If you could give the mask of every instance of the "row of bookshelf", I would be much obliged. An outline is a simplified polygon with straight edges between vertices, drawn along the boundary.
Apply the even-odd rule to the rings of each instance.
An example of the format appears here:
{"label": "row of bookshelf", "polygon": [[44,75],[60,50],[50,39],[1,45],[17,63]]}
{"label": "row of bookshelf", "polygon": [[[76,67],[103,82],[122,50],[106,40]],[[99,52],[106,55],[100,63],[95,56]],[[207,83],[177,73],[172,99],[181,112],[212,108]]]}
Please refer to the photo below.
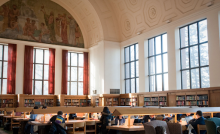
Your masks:
{"label": "row of bookshelf", "polygon": [[[145,96],[144,101],[158,101],[158,97],[146,97]],[[159,96],[159,101],[166,101],[166,97],[165,96],[161,96],[160,98]]]}
{"label": "row of bookshelf", "polygon": [[90,99],[86,100],[88,99],[71,99],[73,100],[69,99],[65,99],[64,102],[64,106],[79,106],[83,107],[87,106],[91,106],[91,100]]}
{"label": "row of bookshelf", "polygon": [[13,99],[0,99],[0,103],[13,103]]}
{"label": "row of bookshelf", "polygon": [[[196,95],[198,96],[192,95],[187,95],[186,98],[186,100],[208,100],[208,95]],[[176,96],[176,100],[185,100],[185,96]]]}

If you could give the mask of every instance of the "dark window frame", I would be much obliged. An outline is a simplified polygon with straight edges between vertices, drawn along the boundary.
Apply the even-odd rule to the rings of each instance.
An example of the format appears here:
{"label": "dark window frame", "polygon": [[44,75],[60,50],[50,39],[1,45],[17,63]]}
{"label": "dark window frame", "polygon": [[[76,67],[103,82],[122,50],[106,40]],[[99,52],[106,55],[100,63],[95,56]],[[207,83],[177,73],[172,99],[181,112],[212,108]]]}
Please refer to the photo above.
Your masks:
{"label": "dark window frame", "polygon": [[[158,75],[162,75],[162,91],[166,91],[164,89],[164,75],[169,73],[167,72],[169,71],[165,72],[164,71],[164,64],[163,64],[164,62],[163,55],[167,54],[168,57],[168,54],[167,50],[166,52],[163,52],[163,35],[167,34],[168,33],[164,33],[159,35],[158,35],[148,39],[148,70],[149,86],[149,92],[157,92],[157,77]],[[157,56],[161,56],[161,57],[162,72],[161,73],[157,73],[156,68],[157,70],[157,65],[156,58]],[[157,37],[161,37],[161,53],[157,54],[156,53],[156,39]],[[154,58],[155,65],[154,70],[155,68],[155,72],[154,74],[150,74],[150,58]],[[154,39],[154,55],[149,56],[150,52],[150,43],[149,43],[151,39]],[[155,80],[155,91],[151,91],[151,84],[150,79],[151,81],[150,77],[152,76],[156,77],[154,78]],[[167,60],[168,58],[167,56]]]}
{"label": "dark window frame", "polygon": [[[134,79],[135,79],[135,93],[137,93],[137,80],[139,77],[138,75],[137,77],[136,67],[136,63],[139,62],[139,57],[137,60],[136,58],[136,54],[137,56],[136,51],[136,45],[138,45],[138,43],[136,43],[131,45],[130,45],[126,47],[124,47],[124,70],[125,74],[124,75],[125,87],[125,93],[127,93],[126,91],[127,91],[126,88],[127,88],[126,84],[126,80],[129,80],[130,82],[130,92],[127,92],[130,93],[131,93],[131,80]],[[134,66],[135,76],[133,77],[131,77],[131,63],[134,62]],[[134,46],[134,60],[131,61],[131,55],[130,51],[131,53],[130,48],[132,46]],[[129,60],[127,63],[126,60],[126,48],[129,48]],[[126,76],[126,64],[129,64],[129,76],[127,79]],[[139,46],[138,47],[139,49]]]}
{"label": "dark window frame", "polygon": [[[8,62],[9,61],[4,59],[4,49],[5,49],[5,46],[8,46],[7,44],[0,44],[0,45],[2,45],[2,60],[0,60],[2,62],[1,64],[2,65],[2,68],[1,68],[1,74],[0,75],[1,77],[0,77],[0,82],[1,82],[0,90],[1,91],[0,94],[2,95],[3,92],[3,81],[5,79],[7,80],[7,77],[6,78],[3,78],[3,74],[4,72],[3,71],[4,71],[4,62]],[[7,91],[6,91],[6,94],[7,94]],[[7,89],[6,90],[7,90]]]}
{"label": "dark window frame", "polygon": [[[48,50],[49,52],[49,49],[38,48],[34,48],[33,51],[34,51],[33,54],[34,58],[33,63],[33,76],[32,80],[33,84],[32,82],[33,87],[33,91],[32,94],[35,95],[35,82],[37,81],[41,81],[42,83],[42,94],[40,95],[44,95],[44,82],[47,81],[48,83],[48,92],[49,90],[49,68],[48,71],[48,80],[45,80],[44,75],[44,66],[47,65],[49,66],[49,62],[48,64],[46,63],[45,62],[45,50]],[[35,76],[36,73],[35,72],[36,64],[38,65],[42,65],[43,66],[42,75],[42,79],[36,79]],[[43,63],[36,63],[36,50],[38,50],[36,49],[43,50]],[[48,94],[49,96],[49,91]]]}
{"label": "dark window frame", "polygon": [[[190,87],[189,89],[195,89],[193,88],[192,87],[192,79],[191,70],[195,69],[199,69],[199,88],[202,88],[201,70],[202,68],[209,67],[209,65],[207,65],[201,66],[200,55],[200,46],[207,43],[208,45],[208,40],[200,43],[199,25],[199,21],[200,22],[208,19],[206,18],[204,19],[200,19],[202,20],[196,21],[194,22],[183,26],[179,28],[180,47],[179,49],[180,51],[180,64],[181,80],[181,90],[184,89],[183,86],[183,71],[189,71],[189,75]],[[191,67],[191,59],[190,48],[194,47],[197,46],[198,48],[198,60],[199,66],[197,67]],[[190,45],[190,32],[189,28],[191,24],[192,25],[195,24],[197,25],[197,35],[198,41],[197,39],[198,43],[196,44]],[[189,64],[189,68],[187,68],[183,69],[182,64],[182,50],[185,50],[183,49],[188,49]],[[182,47],[181,44],[182,46],[181,39],[181,29],[187,27],[188,33],[187,32],[188,36],[188,46],[186,46]],[[208,28],[207,31],[208,33]]]}
{"label": "dark window frame", "polygon": [[[67,81],[67,85],[69,82],[69,89],[67,89],[67,92],[69,90],[69,95],[73,95],[71,93],[71,82],[76,82],[77,84],[77,94],[75,95],[79,95],[79,86],[78,86],[80,82],[84,83],[82,82],[84,81],[79,81],[79,68],[82,68],[83,70],[84,66],[79,66],[79,56],[81,53],[84,57],[83,53],[72,52],[70,51],[69,50],[68,55],[70,54],[69,58],[70,56],[70,59],[67,59],[70,61],[70,65],[69,63],[68,68],[70,68],[69,77]],[[71,69],[72,67],[76,67],[77,69],[77,81],[71,81]],[[73,53],[77,54],[77,66],[72,66],[71,63],[72,62],[71,57],[71,53]]]}

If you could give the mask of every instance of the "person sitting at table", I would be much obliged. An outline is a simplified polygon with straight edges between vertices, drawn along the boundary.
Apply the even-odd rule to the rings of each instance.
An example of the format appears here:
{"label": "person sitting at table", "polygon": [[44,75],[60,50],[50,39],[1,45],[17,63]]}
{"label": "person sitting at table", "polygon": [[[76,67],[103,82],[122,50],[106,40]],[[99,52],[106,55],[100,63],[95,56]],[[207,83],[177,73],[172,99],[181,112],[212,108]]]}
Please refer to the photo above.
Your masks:
{"label": "person sitting at table", "polygon": [[50,128],[49,134],[54,134],[58,133],[62,134],[66,134],[65,130],[62,125],[62,123],[65,123],[65,119],[62,117],[63,113],[62,111],[58,111],[57,115],[53,116],[50,120],[51,123],[52,121],[52,124]]}
{"label": "person sitting at table", "polygon": [[143,123],[144,123],[155,120],[155,115],[145,115],[143,118],[142,124]]}
{"label": "person sitting at table", "polygon": [[172,122],[173,121],[173,117],[172,114],[169,114],[162,120],[168,122]]}
{"label": "person sitting at table", "polygon": [[[32,114],[31,112],[30,118],[31,120],[35,120],[37,116],[37,114]],[[38,106],[35,106],[34,109],[38,109]]]}
{"label": "person sitting at table", "polygon": [[73,119],[77,118],[77,117],[76,113],[71,113],[73,114],[69,114],[69,119]]}
{"label": "person sitting at table", "polygon": [[100,121],[102,122],[101,129],[102,134],[107,134],[108,132],[107,128],[106,130],[106,125],[107,127],[110,119],[110,121],[113,120],[113,117],[108,108],[109,107],[104,107],[103,110],[103,112],[101,112],[102,114]]}
{"label": "person sitting at table", "polygon": [[118,125],[119,122],[119,125],[121,125],[125,123],[125,120],[122,115],[120,115],[116,117],[115,121],[115,125]]}
{"label": "person sitting at table", "polygon": [[[197,119],[193,119],[189,121],[189,124],[191,124],[193,128],[191,131],[193,134],[197,134],[198,133],[197,130],[197,125],[205,125],[205,119],[204,119],[202,111],[200,111],[200,110],[196,112]],[[205,134],[206,132],[206,130],[202,130],[201,129],[200,134]]]}
{"label": "person sitting at table", "polygon": [[47,109],[47,106],[44,105],[42,108],[43,109]]}

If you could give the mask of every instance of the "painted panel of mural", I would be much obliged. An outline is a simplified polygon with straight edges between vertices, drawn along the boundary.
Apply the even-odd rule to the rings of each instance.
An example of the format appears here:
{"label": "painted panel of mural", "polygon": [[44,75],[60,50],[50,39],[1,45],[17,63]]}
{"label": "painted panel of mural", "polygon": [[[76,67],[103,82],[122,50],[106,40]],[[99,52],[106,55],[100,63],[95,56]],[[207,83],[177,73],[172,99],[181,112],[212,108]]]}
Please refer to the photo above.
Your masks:
{"label": "painted panel of mural", "polygon": [[60,45],[76,47],[84,48],[84,43],[82,33],[79,26],[75,20],[64,8],[50,0],[11,0],[0,7],[0,38],[14,39],[19,40],[30,41],[42,43],[46,43]]}

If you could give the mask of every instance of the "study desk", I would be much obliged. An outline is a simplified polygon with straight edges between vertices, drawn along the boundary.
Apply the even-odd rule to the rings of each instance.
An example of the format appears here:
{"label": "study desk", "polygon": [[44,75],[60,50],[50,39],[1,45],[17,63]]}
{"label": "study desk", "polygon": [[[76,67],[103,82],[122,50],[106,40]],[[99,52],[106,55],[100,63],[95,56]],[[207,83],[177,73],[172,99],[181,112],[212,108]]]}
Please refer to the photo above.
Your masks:
{"label": "study desk", "polygon": [[13,123],[13,119],[15,118],[19,118],[21,116],[3,116],[3,124],[8,120],[6,119],[11,119],[11,129],[12,131],[12,127],[14,124],[19,125],[19,123]]}

